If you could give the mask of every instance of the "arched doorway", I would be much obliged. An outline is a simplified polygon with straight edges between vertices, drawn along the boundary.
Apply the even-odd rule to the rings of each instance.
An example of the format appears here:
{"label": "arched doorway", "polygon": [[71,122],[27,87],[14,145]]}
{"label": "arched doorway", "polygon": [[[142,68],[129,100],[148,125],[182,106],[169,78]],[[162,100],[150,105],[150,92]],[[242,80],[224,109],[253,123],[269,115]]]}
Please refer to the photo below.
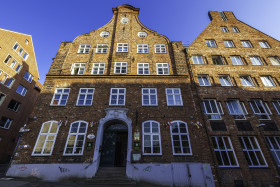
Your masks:
{"label": "arched doorway", "polygon": [[127,126],[123,124],[123,122],[119,120],[113,120],[106,123],[103,135],[103,138],[101,150],[100,167],[125,167],[126,165],[127,150],[128,130]]}

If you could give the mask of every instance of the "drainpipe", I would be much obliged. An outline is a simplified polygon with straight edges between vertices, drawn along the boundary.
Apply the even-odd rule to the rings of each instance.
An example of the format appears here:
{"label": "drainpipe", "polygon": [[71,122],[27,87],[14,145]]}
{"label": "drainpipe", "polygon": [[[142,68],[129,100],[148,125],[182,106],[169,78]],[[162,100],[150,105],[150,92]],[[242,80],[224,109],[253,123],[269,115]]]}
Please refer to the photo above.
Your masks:
{"label": "drainpipe", "polygon": [[188,53],[188,48],[186,48],[185,51],[186,58],[186,62],[189,72],[191,81],[193,82],[194,90],[195,88],[195,93],[197,97],[200,107],[200,111],[204,124],[203,126],[208,139],[208,143],[210,150],[212,158],[213,161],[216,174],[219,186],[222,187],[220,179],[218,172],[219,172],[218,167],[218,165],[215,159],[214,149],[210,142],[211,141],[210,138],[208,130],[206,126],[206,120],[204,116],[202,103],[200,98],[199,96],[198,89],[195,83],[192,68],[190,64]]}

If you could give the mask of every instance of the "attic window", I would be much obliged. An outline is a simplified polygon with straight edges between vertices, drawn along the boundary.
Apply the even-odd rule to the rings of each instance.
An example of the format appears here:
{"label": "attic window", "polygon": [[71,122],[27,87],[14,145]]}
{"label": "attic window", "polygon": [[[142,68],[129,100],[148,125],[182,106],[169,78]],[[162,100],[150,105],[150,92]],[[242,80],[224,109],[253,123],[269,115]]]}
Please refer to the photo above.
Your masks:
{"label": "attic window", "polygon": [[109,36],[110,33],[108,31],[104,31],[100,33],[100,36],[105,38]]}
{"label": "attic window", "polygon": [[228,20],[225,14],[223,13],[225,12],[219,12],[220,15],[223,21],[228,21]]}
{"label": "attic window", "polygon": [[27,46],[29,43],[29,42],[26,38],[25,42]]}
{"label": "attic window", "polygon": [[147,33],[143,31],[139,32],[138,33],[138,37],[143,38],[147,37]]}
{"label": "attic window", "polygon": [[124,25],[125,24],[129,22],[129,19],[127,18],[122,18],[121,21]]}

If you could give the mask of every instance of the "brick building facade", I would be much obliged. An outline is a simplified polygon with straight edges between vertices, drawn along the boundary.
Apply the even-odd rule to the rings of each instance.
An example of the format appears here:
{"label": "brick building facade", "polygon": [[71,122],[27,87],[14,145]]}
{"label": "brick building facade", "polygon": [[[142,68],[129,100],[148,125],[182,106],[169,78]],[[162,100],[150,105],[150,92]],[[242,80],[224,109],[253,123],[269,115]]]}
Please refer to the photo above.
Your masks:
{"label": "brick building facade", "polygon": [[16,146],[18,139],[18,134],[21,126],[22,128],[26,122],[27,124],[28,117],[31,113],[37,97],[38,97],[41,89],[38,82],[39,77],[32,39],[31,35],[0,29],[1,38],[0,39],[0,164],[8,164]]}
{"label": "brick building facade", "polygon": [[[126,166],[126,175],[130,178],[165,185],[186,186],[243,185],[256,186],[277,184],[277,169],[263,138],[269,135],[268,142],[272,135],[276,136],[278,114],[273,105],[278,106],[276,100],[278,91],[277,66],[268,65],[268,59],[264,62],[267,66],[254,66],[249,63],[250,57],[257,64],[261,58],[273,57],[275,64],[279,59],[275,58],[279,50],[279,42],[268,36],[237,20],[231,12],[210,12],[212,22],[189,47],[185,48],[181,42],[171,42],[168,38],[145,27],[138,19],[139,9],[125,4],[113,9],[113,17],[109,23],[98,29],[77,37],[71,42],[62,42],[54,59],[48,74],[41,94],[33,111],[33,118],[26,127],[31,130],[24,135],[21,143],[22,147],[18,149],[12,165],[8,172],[9,176],[34,176],[50,180],[73,177],[94,177],[103,167]],[[253,76],[254,87],[241,87],[240,76]],[[247,40],[253,38],[252,42],[255,48],[242,48],[239,40]],[[255,108],[263,106],[266,114],[256,112],[257,116],[249,108],[250,101]],[[239,142],[249,142],[259,146],[253,149],[243,148]],[[257,154],[256,160],[246,157],[255,163],[247,164],[244,153]],[[261,79],[269,85],[274,81],[275,86],[263,87]],[[244,66],[230,64],[231,56],[236,64],[243,62]],[[236,44],[235,48],[223,48],[224,39],[228,47]],[[257,42],[263,42],[259,45],[271,47],[267,50],[259,47]],[[223,86],[220,85],[219,76],[226,76],[223,80]],[[259,130],[256,125],[263,124],[264,131]],[[227,106],[231,106],[231,113],[227,112]],[[267,118],[259,122],[259,117]],[[216,64],[211,61],[212,55]],[[221,61],[227,64],[220,65]],[[231,79],[226,79],[229,74]],[[267,108],[271,108],[271,112]]]}

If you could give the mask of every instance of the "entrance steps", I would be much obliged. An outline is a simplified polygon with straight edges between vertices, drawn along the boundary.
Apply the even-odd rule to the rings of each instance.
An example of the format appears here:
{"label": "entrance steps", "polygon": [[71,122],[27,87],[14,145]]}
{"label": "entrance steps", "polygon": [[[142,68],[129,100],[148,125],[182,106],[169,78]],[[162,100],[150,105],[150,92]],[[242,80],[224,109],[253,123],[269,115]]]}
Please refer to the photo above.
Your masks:
{"label": "entrance steps", "polygon": [[99,167],[99,168],[96,174],[92,179],[86,181],[88,182],[88,183],[101,185],[114,186],[136,187],[136,182],[126,177],[126,168],[124,167]]}

